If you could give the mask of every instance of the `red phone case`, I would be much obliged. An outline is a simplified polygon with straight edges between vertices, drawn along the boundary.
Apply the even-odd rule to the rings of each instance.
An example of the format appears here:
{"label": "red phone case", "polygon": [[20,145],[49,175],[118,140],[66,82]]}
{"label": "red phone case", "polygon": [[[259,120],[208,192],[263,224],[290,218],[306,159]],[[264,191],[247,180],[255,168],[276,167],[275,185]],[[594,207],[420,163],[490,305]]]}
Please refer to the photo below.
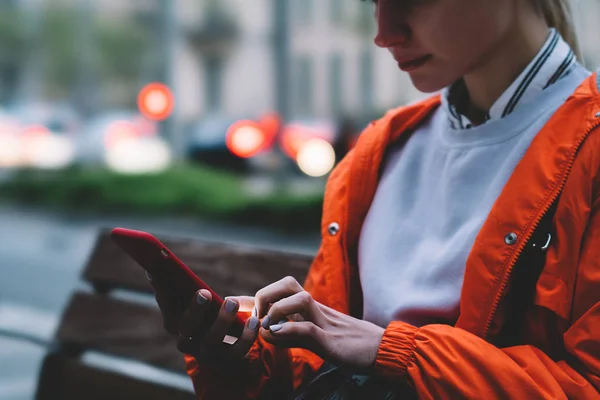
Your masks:
{"label": "red phone case", "polygon": [[[188,307],[195,293],[202,288],[211,292],[212,298],[207,317],[208,321],[214,321],[223,302],[222,298],[207,285],[161,242],[154,236],[146,232],[122,228],[114,228],[111,233],[111,237],[116,244],[128,254],[158,282],[166,287],[172,296],[176,297],[176,304],[181,314]],[[239,312],[236,321],[227,334],[235,337],[240,337],[244,328],[245,322]]]}

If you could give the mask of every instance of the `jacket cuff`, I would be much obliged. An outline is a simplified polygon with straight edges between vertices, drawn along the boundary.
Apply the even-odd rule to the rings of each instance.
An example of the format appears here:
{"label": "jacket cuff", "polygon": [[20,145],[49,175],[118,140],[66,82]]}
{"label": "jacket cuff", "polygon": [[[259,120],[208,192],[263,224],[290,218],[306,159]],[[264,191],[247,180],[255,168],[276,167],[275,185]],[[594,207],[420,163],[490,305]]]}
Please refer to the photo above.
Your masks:
{"label": "jacket cuff", "polygon": [[401,381],[406,380],[408,367],[413,361],[415,356],[416,342],[415,338],[418,328],[406,323],[399,321],[393,321],[388,326],[385,331],[380,344],[374,366],[374,373],[388,380]]}

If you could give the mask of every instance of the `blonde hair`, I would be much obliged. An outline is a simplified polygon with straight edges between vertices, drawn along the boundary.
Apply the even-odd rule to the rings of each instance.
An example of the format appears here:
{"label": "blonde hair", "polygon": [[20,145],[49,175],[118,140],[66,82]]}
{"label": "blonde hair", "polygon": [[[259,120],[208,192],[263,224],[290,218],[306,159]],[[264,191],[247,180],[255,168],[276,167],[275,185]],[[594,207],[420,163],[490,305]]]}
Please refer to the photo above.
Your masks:
{"label": "blonde hair", "polygon": [[582,60],[581,50],[577,36],[570,0],[535,0],[537,7],[543,14],[549,26],[557,29],[557,30],[573,50],[580,61]]}

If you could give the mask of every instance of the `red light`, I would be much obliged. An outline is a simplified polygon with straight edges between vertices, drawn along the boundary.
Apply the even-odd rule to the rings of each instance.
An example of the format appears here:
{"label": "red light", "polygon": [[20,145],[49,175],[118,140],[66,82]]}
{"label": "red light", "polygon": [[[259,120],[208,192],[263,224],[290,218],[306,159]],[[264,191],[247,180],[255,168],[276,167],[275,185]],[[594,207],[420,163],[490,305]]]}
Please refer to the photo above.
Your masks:
{"label": "red light", "polygon": [[306,125],[301,123],[290,123],[283,128],[280,140],[280,144],[283,151],[287,156],[294,160],[296,159],[299,150],[306,141],[316,138],[322,139],[332,144],[333,134],[333,130],[331,126],[327,124]]}
{"label": "red light", "polygon": [[265,133],[269,138],[274,139],[277,135],[278,131],[280,128],[281,120],[278,114],[273,112],[270,112],[263,115],[259,121],[259,123]]}
{"label": "red light", "polygon": [[228,149],[235,155],[242,158],[250,158],[262,151],[268,142],[268,138],[260,124],[249,120],[243,120],[235,123],[228,129],[226,137],[226,144]]}
{"label": "red light", "polygon": [[28,127],[23,131],[23,135],[24,135],[28,137],[34,137],[45,136],[51,133],[50,132],[46,127],[45,127],[41,125],[34,125],[29,127]]}
{"label": "red light", "polygon": [[291,124],[284,128],[282,133],[280,142],[283,152],[289,157],[294,160],[295,160],[298,152],[304,142],[312,138],[313,137],[307,134],[307,130],[303,127],[299,125]]}
{"label": "red light", "polygon": [[123,140],[135,138],[140,136],[140,133],[136,125],[128,121],[116,121],[110,124],[106,132],[105,141],[105,145],[107,148],[111,148],[119,142]]}
{"label": "red light", "polygon": [[157,123],[141,116],[133,121],[138,130],[140,135],[145,136],[153,136],[157,135]]}
{"label": "red light", "polygon": [[158,82],[154,82],[147,85],[141,90],[138,96],[138,106],[141,113],[149,119],[157,121],[162,121],[168,118],[172,114],[175,104],[173,93],[168,86]]}

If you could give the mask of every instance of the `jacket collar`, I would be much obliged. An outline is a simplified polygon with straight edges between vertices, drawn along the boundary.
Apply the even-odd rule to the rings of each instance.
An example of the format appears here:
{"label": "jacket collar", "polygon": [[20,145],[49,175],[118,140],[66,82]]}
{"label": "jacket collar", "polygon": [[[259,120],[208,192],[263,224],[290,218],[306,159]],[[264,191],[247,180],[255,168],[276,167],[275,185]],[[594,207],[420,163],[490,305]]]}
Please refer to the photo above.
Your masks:
{"label": "jacket collar", "polygon": [[[494,103],[485,116],[485,120],[496,120],[506,116],[518,108],[533,101],[546,89],[571,72],[577,60],[573,51],[555,28],[550,28],[547,40],[537,54],[529,64],[515,80]],[[442,91],[442,104],[448,116],[451,126],[455,129],[469,129],[472,125],[471,121],[464,115],[464,109],[470,99],[464,84],[464,80],[460,80]]]}
{"label": "jacket collar", "polygon": [[[578,148],[599,120],[595,115],[600,111],[600,95],[596,84],[599,77],[595,74],[586,80],[555,114],[534,140],[521,162],[517,167],[493,207],[476,240],[467,262],[460,304],[461,313],[456,325],[483,338],[488,333],[489,325],[510,269],[535,227],[535,222],[541,218],[553,199],[562,188]],[[347,251],[350,270],[347,275],[347,291],[354,294],[350,299],[350,314],[357,316],[362,316],[362,299],[357,264],[357,244],[362,225],[374,197],[386,148],[398,139],[407,140],[410,135],[440,104],[440,96],[435,96],[417,104],[391,111],[381,120],[369,127],[361,136],[354,150],[350,171],[348,189],[347,227],[341,243]],[[505,241],[506,234],[515,232],[519,239],[515,245],[507,245]]]}

